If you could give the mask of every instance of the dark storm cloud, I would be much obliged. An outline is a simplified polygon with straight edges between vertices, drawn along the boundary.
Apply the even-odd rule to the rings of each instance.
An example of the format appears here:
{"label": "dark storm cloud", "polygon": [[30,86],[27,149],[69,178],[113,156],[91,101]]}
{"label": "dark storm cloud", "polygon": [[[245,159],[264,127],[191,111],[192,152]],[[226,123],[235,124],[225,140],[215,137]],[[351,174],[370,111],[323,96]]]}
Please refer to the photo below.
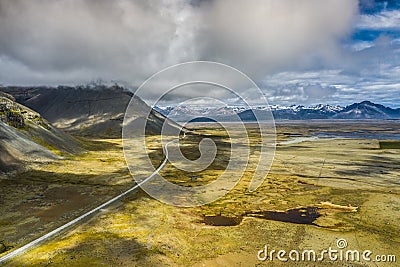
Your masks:
{"label": "dark storm cloud", "polygon": [[313,52],[316,56],[326,58],[333,55],[339,37],[348,34],[349,25],[356,10],[356,1],[332,0],[327,1],[307,0],[299,4],[290,0],[274,1],[154,1],[130,1],[126,0],[106,1],[75,0],[63,1],[40,0],[36,1],[20,0],[0,1],[0,78],[3,83],[53,83],[68,82],[72,83],[99,78],[121,80],[137,84],[150,75],[164,67],[184,61],[201,59],[216,60],[233,65],[250,73],[261,75],[294,64],[302,64],[297,55]]}
{"label": "dark storm cloud", "polygon": [[[145,71],[152,64],[160,58],[160,51],[167,51],[174,43],[173,38],[177,29],[175,14],[169,14],[161,8],[153,7],[151,1],[138,1],[133,4],[125,1],[45,1],[1,1],[0,33],[1,39],[0,43],[1,55],[8,60],[24,66],[35,72],[62,73],[81,71],[83,76],[92,72],[97,73],[99,77],[105,75],[109,77],[121,72],[134,74],[133,65]],[[168,61],[168,55],[163,54],[163,61]],[[183,12],[178,5],[176,13]]]}

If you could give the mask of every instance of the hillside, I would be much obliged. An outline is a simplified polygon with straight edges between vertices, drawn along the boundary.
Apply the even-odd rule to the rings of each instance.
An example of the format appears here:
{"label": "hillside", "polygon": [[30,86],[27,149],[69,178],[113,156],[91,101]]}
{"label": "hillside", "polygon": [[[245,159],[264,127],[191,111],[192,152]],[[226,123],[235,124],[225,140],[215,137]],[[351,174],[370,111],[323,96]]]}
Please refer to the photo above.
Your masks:
{"label": "hillside", "polygon": [[42,162],[57,159],[63,154],[68,153],[76,153],[81,151],[77,142],[71,137],[57,129],[40,116],[40,114],[22,105],[15,102],[13,97],[1,91],[0,96],[0,172],[5,172],[10,170],[23,168],[25,163]]}
{"label": "hillside", "polygon": [[[127,90],[117,85],[111,86],[97,85],[95,86],[85,86],[69,87],[65,86],[51,87],[4,87],[0,89],[14,96],[16,101],[38,112],[51,123],[58,128],[77,135],[101,137],[121,137],[122,124],[127,106],[132,99],[135,110],[135,120],[144,120],[149,109],[145,102],[140,99]],[[150,115],[147,121],[147,129],[148,133],[153,134],[159,133],[165,120],[164,116],[152,109]],[[174,127],[178,126],[171,121],[167,121],[169,126]]]}

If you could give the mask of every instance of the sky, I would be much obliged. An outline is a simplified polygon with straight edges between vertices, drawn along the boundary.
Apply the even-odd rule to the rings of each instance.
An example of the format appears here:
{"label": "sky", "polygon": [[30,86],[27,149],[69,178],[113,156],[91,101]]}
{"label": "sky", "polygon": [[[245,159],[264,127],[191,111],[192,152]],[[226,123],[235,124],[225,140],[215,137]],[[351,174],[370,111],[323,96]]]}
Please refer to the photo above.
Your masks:
{"label": "sky", "polygon": [[[209,60],[228,64],[247,74],[257,83],[272,105],[311,104],[325,103],[345,105],[365,100],[369,100],[393,107],[400,107],[400,1],[356,0],[257,0],[249,1],[231,0],[155,0],[141,1],[117,0],[113,1],[99,0],[1,0],[0,5],[0,85],[72,85],[83,84],[100,79],[107,82],[116,81],[132,88],[137,87],[151,75],[173,64],[196,60]],[[251,94],[251,90],[243,88],[244,94]]]}

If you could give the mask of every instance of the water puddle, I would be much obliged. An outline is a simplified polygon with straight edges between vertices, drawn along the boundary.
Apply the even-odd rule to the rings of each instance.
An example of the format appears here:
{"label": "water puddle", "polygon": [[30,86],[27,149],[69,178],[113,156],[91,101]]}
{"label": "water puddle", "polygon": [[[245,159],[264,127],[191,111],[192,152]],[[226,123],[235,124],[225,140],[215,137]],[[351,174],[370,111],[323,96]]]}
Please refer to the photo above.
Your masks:
{"label": "water puddle", "polygon": [[258,218],[277,221],[294,223],[297,224],[308,224],[312,225],[313,223],[320,215],[317,207],[306,207],[302,208],[291,209],[286,211],[265,211],[251,212],[247,212],[241,216],[231,217],[218,215],[214,216],[204,216],[203,221],[206,225],[219,226],[234,226],[240,224],[244,216],[249,217]]}
{"label": "water puddle", "polygon": [[325,138],[330,138],[351,139],[368,139],[389,140],[398,140],[400,139],[400,135],[397,133],[372,131],[364,131],[358,130],[360,131],[345,132],[345,131],[341,132],[337,131],[327,132],[313,132],[312,134],[318,136],[316,137]]}
{"label": "water puddle", "polygon": [[260,218],[277,221],[294,223],[299,224],[312,224],[320,215],[317,207],[306,207],[304,208],[300,208],[292,209],[285,211],[263,211],[252,213],[246,214],[246,216]]}
{"label": "water puddle", "polygon": [[232,217],[230,217],[218,215],[216,216],[204,216],[204,220],[203,221],[206,225],[219,226],[233,226],[238,225],[240,224],[242,220],[242,216]]}

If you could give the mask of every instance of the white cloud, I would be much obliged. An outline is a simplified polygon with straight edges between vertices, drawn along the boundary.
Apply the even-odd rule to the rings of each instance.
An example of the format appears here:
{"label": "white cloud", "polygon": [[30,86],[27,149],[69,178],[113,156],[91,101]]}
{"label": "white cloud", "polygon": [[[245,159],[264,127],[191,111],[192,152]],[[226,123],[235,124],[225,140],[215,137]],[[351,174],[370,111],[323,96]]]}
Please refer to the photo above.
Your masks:
{"label": "white cloud", "polygon": [[328,61],[337,56],[339,48],[339,39],[350,33],[353,20],[357,10],[357,1],[338,0],[334,1],[320,1],[316,0],[300,1],[283,0],[273,1],[254,0],[256,1],[215,1],[205,14],[206,20],[210,23],[208,31],[203,35],[207,41],[204,46],[205,54],[211,59],[217,59],[240,68],[257,77],[258,74],[264,75],[285,68],[301,67],[315,63],[314,61]]}
{"label": "white cloud", "polygon": [[374,29],[378,30],[387,29],[395,29],[395,28],[399,29],[400,27],[400,10],[393,10],[389,11],[383,11],[377,14],[367,14],[361,15],[357,24],[357,28],[364,29]]}
{"label": "white cloud", "polygon": [[[361,57],[372,57],[371,62],[379,62],[379,57],[382,61],[382,64],[366,64],[363,68],[359,66],[357,72],[347,72],[340,69],[305,71],[295,71],[283,72],[267,76],[260,85],[266,93],[271,104],[280,104],[284,105],[299,104],[313,104],[326,103],[344,105],[350,104],[364,100],[368,100],[397,108],[399,108],[400,92],[400,66],[395,62],[399,62],[398,56],[398,52],[388,48],[386,58],[374,51],[363,51],[369,53]],[[310,86],[312,90],[304,89]],[[393,57],[393,61],[387,59]],[[366,62],[360,61],[360,65]]]}
{"label": "white cloud", "polygon": [[360,51],[374,46],[374,42],[368,41],[358,41],[347,45],[344,47],[348,48],[353,51]]}
{"label": "white cloud", "polygon": [[[292,81],[286,83],[281,81],[274,85],[273,87],[271,83],[266,83],[264,89],[266,93],[267,97],[271,104],[275,105],[278,104],[284,105],[299,104],[311,104],[328,103],[335,102],[335,94],[338,90],[337,86],[322,84],[319,82],[313,82],[308,79],[301,80],[297,78],[295,83],[293,79]],[[287,76],[296,75],[293,73],[286,73]]]}

